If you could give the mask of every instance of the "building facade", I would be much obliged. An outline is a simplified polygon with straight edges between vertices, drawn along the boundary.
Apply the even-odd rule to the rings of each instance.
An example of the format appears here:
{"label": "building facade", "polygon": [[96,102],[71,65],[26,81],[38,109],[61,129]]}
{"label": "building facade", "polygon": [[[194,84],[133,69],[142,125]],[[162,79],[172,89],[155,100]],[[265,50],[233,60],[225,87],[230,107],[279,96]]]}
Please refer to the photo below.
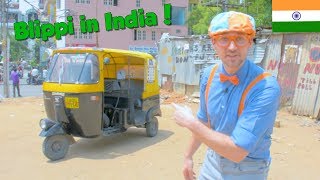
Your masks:
{"label": "building facade", "polygon": [[[13,26],[14,22],[21,21],[23,18],[21,11],[19,9],[19,0],[13,0],[9,1],[5,1],[5,10],[4,15],[0,15],[0,23],[1,25],[5,24],[7,26],[10,33],[13,31]],[[2,3],[1,1],[0,6],[1,8]]]}
{"label": "building facade", "polygon": [[[59,40],[57,40],[57,47],[81,46],[92,47],[96,47],[115,48],[142,51],[152,53],[157,53],[157,42],[163,33],[168,33],[174,36],[184,36],[188,34],[188,29],[185,22],[187,17],[188,5],[188,1],[182,0],[159,0],[155,1],[139,0],[132,1],[110,0],[72,0],[68,1],[64,0],[56,0],[55,14],[57,22],[66,22],[67,16],[72,16],[75,29],[75,34],[66,36]],[[105,14],[111,14],[113,24],[117,17],[118,18],[125,17],[129,15],[133,16],[136,14],[132,14],[132,10],[137,10],[137,21],[138,27],[134,28],[127,28],[116,30],[114,23],[113,25],[113,29],[106,30]],[[86,19],[96,19],[99,24],[99,33],[81,33],[79,19],[79,15],[85,15]],[[142,21],[147,20],[147,15],[150,11],[157,15],[157,25],[141,27]],[[171,15],[171,25],[169,26],[163,23],[165,13],[163,4],[168,3],[172,4]],[[111,22],[108,20],[107,25]],[[143,14],[142,11],[138,9],[143,9]]]}

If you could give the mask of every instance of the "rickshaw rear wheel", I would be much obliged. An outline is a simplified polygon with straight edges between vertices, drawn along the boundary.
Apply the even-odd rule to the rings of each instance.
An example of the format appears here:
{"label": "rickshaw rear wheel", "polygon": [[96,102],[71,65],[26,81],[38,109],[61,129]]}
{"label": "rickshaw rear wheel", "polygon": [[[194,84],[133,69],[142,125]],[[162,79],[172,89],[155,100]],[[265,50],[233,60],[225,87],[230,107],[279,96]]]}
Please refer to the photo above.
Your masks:
{"label": "rickshaw rear wheel", "polygon": [[42,148],[44,155],[49,159],[54,161],[57,160],[64,158],[68,151],[69,147],[69,142],[67,136],[63,135],[55,135],[47,137],[46,137],[43,143]]}
{"label": "rickshaw rear wheel", "polygon": [[148,137],[153,137],[157,135],[158,129],[158,119],[156,117],[152,117],[150,121],[146,123],[146,133]]}

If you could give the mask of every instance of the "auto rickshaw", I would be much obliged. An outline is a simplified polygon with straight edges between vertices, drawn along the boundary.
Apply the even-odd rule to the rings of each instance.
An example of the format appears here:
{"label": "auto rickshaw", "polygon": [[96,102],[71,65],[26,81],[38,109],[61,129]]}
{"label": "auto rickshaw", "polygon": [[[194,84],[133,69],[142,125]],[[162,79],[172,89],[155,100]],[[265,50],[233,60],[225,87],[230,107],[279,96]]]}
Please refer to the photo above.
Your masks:
{"label": "auto rickshaw", "polygon": [[42,130],[40,136],[45,137],[42,148],[45,156],[51,160],[56,160],[64,158],[68,151],[70,145],[75,142],[74,137],[93,138],[103,135],[108,136],[117,133],[125,132],[130,127],[146,128],[146,136],[152,137],[156,135],[158,131],[158,124],[157,115],[161,117],[157,65],[155,59],[150,54],[124,50],[97,48],[61,48],[53,51],[49,64],[48,74],[43,86],[44,104],[47,118],[41,119],[39,124]]}

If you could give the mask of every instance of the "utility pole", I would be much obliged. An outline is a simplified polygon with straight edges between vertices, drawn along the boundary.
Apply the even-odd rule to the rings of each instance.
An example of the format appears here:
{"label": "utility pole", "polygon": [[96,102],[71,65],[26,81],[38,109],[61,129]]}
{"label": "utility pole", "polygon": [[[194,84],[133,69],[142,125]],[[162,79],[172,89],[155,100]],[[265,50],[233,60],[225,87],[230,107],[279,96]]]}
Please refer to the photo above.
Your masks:
{"label": "utility pole", "polygon": [[7,98],[9,97],[9,62],[7,46],[7,17],[8,13],[6,10],[6,1],[4,0],[2,0],[2,6],[1,10],[2,20],[1,18],[2,24],[2,43],[3,63],[4,67],[3,79],[4,97]]}
{"label": "utility pole", "polygon": [[227,12],[228,10],[228,0],[222,0],[222,8],[223,12]]}

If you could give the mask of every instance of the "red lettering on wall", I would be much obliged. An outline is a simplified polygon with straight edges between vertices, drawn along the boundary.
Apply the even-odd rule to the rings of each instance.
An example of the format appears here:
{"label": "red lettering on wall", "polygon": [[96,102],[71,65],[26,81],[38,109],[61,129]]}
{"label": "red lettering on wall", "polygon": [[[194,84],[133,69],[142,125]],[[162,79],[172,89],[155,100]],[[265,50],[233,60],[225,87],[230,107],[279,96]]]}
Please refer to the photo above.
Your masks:
{"label": "red lettering on wall", "polygon": [[272,60],[271,61],[270,59],[269,64],[267,68],[267,70],[274,70],[278,64],[278,61]]}
{"label": "red lettering on wall", "polygon": [[313,64],[307,63],[304,69],[303,73],[306,74],[306,72],[311,73],[312,73],[315,66],[315,64]]}
{"label": "red lettering on wall", "polygon": [[306,74],[307,72],[311,74],[314,73],[317,75],[320,74],[320,64],[313,64],[307,63],[304,69],[303,73]]}
{"label": "red lettering on wall", "polygon": [[320,74],[320,64],[317,64],[315,69],[315,73],[316,75]]}

